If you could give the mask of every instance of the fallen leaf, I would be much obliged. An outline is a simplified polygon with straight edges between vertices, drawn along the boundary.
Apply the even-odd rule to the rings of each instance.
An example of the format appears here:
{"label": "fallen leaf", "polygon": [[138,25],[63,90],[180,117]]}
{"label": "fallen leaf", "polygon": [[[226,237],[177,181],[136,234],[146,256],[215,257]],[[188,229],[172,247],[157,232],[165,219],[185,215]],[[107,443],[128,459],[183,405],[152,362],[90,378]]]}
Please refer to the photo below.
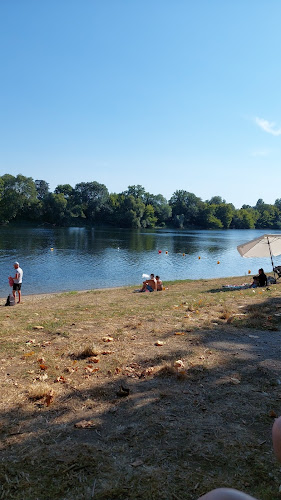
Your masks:
{"label": "fallen leaf", "polygon": [[94,421],[90,420],[82,420],[73,425],[75,426],[73,427],[85,429],[90,428],[96,427]]}
{"label": "fallen leaf", "polygon": [[93,373],[99,371],[99,368],[97,367],[87,366],[84,368],[87,373]]}
{"label": "fallen leaf", "polygon": [[140,466],[144,464],[143,460],[139,459],[137,459],[129,465],[133,466],[131,467],[136,467]]}
{"label": "fallen leaf", "polygon": [[112,354],[112,351],[102,351],[101,355],[102,354],[103,355],[107,355]]}
{"label": "fallen leaf", "polygon": [[46,406],[50,406],[50,405],[54,400],[54,391],[51,389],[49,394],[47,395],[45,400]]}
{"label": "fallen leaf", "polygon": [[92,357],[88,359],[88,362],[93,363],[99,363],[100,359],[95,357]]}
{"label": "fallen leaf", "polygon": [[273,418],[277,418],[277,415],[275,411],[274,410],[270,410],[269,415],[269,417]]}
{"label": "fallen leaf", "polygon": [[233,384],[237,384],[236,385],[241,383],[241,381],[237,378],[234,377],[230,378],[230,379]]}
{"label": "fallen leaf", "polygon": [[37,378],[36,376],[36,380],[39,381],[43,382],[48,379],[48,375],[46,373],[42,373],[44,374],[38,376]]}
{"label": "fallen leaf", "polygon": [[43,364],[41,364],[39,365],[41,370],[47,370],[48,366],[47,368],[47,365]]}
{"label": "fallen leaf", "polygon": [[66,383],[67,381],[64,376],[60,375],[62,376],[57,377],[54,381],[55,383],[58,382]]}
{"label": "fallen leaf", "polygon": [[145,369],[141,372],[141,373],[139,377],[142,378],[143,378],[150,375],[155,371],[155,367],[150,367]]}
{"label": "fallen leaf", "polygon": [[109,336],[106,336],[102,338],[103,342],[111,342],[115,340],[113,338]]}
{"label": "fallen leaf", "polygon": [[65,373],[73,373],[75,370],[75,368],[71,367],[66,367],[64,370]]}
{"label": "fallen leaf", "polygon": [[174,362],[174,367],[179,370],[179,369],[183,369],[184,367],[184,362],[182,360],[178,360]]}
{"label": "fallen leaf", "polygon": [[234,316],[230,316],[227,320],[226,323],[229,324],[233,322],[234,318]]}
{"label": "fallen leaf", "polygon": [[34,355],[36,353],[33,351],[29,351],[31,352],[26,353],[22,356],[22,360],[23,359],[30,356]]}
{"label": "fallen leaf", "polygon": [[175,332],[174,335],[176,335],[180,336],[185,335],[185,332]]}

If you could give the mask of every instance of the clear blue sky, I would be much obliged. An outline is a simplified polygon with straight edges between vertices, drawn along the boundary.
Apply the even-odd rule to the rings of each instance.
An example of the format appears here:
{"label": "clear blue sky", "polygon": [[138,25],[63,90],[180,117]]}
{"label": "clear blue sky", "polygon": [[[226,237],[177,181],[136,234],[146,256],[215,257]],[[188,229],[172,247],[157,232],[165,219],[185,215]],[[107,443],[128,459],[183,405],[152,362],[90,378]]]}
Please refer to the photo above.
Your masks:
{"label": "clear blue sky", "polygon": [[204,200],[218,194],[239,208],[243,203],[253,205],[260,197],[270,204],[281,197],[280,178],[281,150],[281,66],[280,62],[281,32],[281,0],[0,0],[0,63],[1,67],[0,118],[0,173],[21,174],[48,181],[51,191],[59,184],[95,180],[106,185],[110,192],[122,192],[128,185],[140,184],[153,194],[160,193],[169,198],[177,188],[191,191]]}

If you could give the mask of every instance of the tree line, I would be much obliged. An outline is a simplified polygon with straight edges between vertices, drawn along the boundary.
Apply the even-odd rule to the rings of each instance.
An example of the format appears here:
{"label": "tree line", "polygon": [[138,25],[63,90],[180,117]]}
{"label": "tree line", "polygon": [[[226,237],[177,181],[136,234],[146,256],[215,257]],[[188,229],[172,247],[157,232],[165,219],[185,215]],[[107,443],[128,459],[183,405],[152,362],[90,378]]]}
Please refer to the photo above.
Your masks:
{"label": "tree line", "polygon": [[281,198],[277,199],[274,204],[266,204],[262,199],[258,200],[255,206],[243,205],[240,209],[236,209],[233,204],[228,203],[219,196],[215,196],[205,202],[194,194],[184,190],[175,191],[169,201],[161,194],[155,195],[147,192],[141,185],[132,185],[120,193],[110,193],[105,185],[95,181],[77,183],[74,188],[69,184],[60,184],[55,188],[54,192],[50,192],[48,183],[43,180],[36,180],[19,174],[15,176],[6,174],[0,177],[0,224],[6,224],[12,221],[18,222],[27,221],[43,224],[51,224],[60,226],[104,224],[125,228],[146,228],[163,227],[213,229],[252,229],[256,228],[281,229]]}

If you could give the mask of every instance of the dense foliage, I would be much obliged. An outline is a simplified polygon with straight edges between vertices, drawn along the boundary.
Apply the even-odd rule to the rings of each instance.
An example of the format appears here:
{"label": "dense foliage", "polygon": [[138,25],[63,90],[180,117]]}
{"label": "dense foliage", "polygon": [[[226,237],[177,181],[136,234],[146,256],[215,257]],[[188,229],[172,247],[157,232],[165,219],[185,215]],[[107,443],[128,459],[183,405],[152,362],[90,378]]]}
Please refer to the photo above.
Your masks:
{"label": "dense foliage", "polygon": [[49,191],[49,184],[43,180],[34,180],[30,177],[26,177],[20,174],[15,177],[9,174],[0,176],[0,223],[5,224],[11,221],[27,221],[65,226],[87,224],[106,224],[119,227],[136,228],[148,228],[169,226],[179,228],[227,229],[229,228],[246,229],[252,228],[281,229],[281,198],[277,199],[273,205],[264,203],[262,199],[258,200],[255,206],[243,205],[241,209],[236,209],[233,204],[228,203],[219,196],[214,196],[209,200],[203,201],[194,194],[183,190],[176,190],[169,201],[160,194],[155,195],[149,193],[140,185],[129,186],[127,190],[121,193],[109,193],[106,186],[95,181],[76,184],[74,188],[68,184],[62,184],[57,186],[53,193]]}

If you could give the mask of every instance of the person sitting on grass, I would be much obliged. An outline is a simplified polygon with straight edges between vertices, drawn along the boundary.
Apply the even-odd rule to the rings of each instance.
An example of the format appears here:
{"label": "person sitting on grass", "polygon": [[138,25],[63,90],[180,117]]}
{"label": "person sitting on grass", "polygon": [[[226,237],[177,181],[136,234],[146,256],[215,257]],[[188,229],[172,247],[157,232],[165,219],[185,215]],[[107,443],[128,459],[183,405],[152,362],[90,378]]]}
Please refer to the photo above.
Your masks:
{"label": "person sitting on grass", "polygon": [[162,291],[163,289],[163,285],[162,281],[158,275],[156,276],[157,290],[158,291]]}
{"label": "person sitting on grass", "polygon": [[141,292],[143,292],[147,291],[152,292],[157,290],[157,283],[153,273],[151,274],[150,275],[150,279],[147,280],[143,282],[143,284],[142,289],[138,290]]}
{"label": "person sitting on grass", "polygon": [[262,287],[267,286],[267,277],[264,272],[263,268],[260,268],[258,272],[260,273],[258,275],[253,277],[253,282],[251,286],[251,287],[255,288],[256,287]]}

